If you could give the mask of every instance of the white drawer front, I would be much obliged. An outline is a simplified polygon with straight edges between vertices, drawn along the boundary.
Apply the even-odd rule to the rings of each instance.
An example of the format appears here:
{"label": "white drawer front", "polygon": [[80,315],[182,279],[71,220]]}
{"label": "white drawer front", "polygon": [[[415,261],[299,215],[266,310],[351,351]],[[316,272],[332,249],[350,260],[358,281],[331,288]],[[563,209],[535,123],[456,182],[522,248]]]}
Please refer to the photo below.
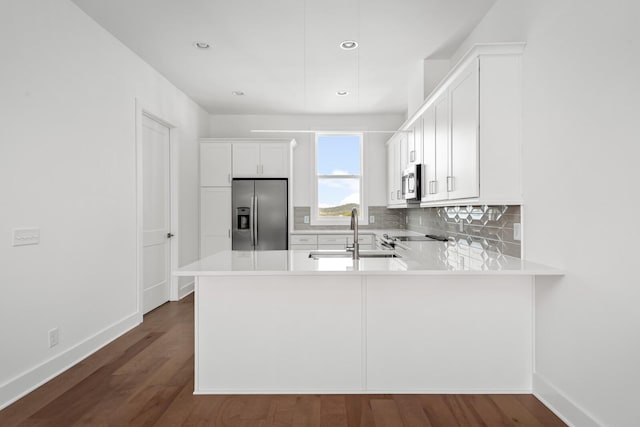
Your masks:
{"label": "white drawer front", "polygon": [[345,235],[319,235],[318,238],[318,243],[319,245],[338,244],[346,245],[347,240],[347,236]]}
{"label": "white drawer front", "polygon": [[[374,242],[373,235],[369,234],[364,234],[366,235],[359,235],[358,237],[358,241],[360,245],[372,245]],[[347,239],[348,244],[352,244],[353,242],[353,236],[348,236]]]}
{"label": "white drawer front", "polygon": [[318,243],[318,239],[317,235],[311,235],[307,234],[299,235],[292,234],[291,237],[291,245],[303,244],[306,245],[315,245]]}
{"label": "white drawer front", "polygon": [[292,244],[290,247],[291,250],[315,250],[317,249],[317,245],[313,244]]}
{"label": "white drawer front", "polygon": [[328,244],[318,245],[318,249],[321,250],[344,250],[346,247],[344,243],[340,244]]}

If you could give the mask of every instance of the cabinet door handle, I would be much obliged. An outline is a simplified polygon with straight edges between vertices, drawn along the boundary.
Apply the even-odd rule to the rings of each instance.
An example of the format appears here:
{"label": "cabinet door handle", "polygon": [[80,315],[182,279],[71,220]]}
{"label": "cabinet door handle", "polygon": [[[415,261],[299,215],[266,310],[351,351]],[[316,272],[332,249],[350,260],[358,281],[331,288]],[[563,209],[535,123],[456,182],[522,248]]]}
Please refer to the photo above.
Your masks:
{"label": "cabinet door handle", "polygon": [[454,177],[452,176],[447,176],[447,191],[449,192],[453,192],[454,190]]}
{"label": "cabinet door handle", "polygon": [[228,229],[228,238],[231,238],[231,229]]}
{"label": "cabinet door handle", "polygon": [[228,182],[231,183],[231,174],[228,174]]}
{"label": "cabinet door handle", "polygon": [[412,150],[410,153],[410,162],[414,162],[415,160],[415,150]]}
{"label": "cabinet door handle", "polygon": [[260,173],[260,169],[258,163],[256,166],[256,174],[259,175]]}
{"label": "cabinet door handle", "polygon": [[394,200],[394,193],[392,190],[390,193],[390,200]]}
{"label": "cabinet door handle", "polygon": [[396,194],[397,200],[401,200],[401,197],[400,190],[397,190],[397,196]]}

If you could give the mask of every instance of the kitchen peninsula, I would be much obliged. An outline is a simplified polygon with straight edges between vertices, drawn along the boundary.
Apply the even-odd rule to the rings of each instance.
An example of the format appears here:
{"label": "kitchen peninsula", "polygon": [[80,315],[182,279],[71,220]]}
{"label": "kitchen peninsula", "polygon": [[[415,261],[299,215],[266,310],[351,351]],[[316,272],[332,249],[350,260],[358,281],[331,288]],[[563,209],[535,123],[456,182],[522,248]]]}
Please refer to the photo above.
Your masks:
{"label": "kitchen peninsula", "polygon": [[477,262],[470,256],[451,252],[443,242],[415,242],[409,251],[398,251],[400,258],[328,258],[312,259],[308,250],[268,251],[223,251],[180,269],[174,274],[195,277],[195,394],[286,393],[530,393],[532,388],[533,320],[533,287],[535,275],[561,276],[561,271],[515,258],[502,256]]}

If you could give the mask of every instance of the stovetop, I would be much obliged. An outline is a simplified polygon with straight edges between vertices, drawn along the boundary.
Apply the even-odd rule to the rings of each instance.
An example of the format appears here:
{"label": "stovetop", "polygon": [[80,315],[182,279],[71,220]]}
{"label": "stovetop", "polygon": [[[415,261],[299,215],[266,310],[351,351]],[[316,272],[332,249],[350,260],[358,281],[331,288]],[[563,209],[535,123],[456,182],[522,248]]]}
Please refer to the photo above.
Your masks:
{"label": "stovetop", "polygon": [[392,248],[395,247],[396,242],[402,242],[429,241],[438,242],[436,241],[445,242],[449,240],[444,236],[429,234],[417,236],[389,236],[388,234],[384,234],[383,237],[382,242],[384,245]]}

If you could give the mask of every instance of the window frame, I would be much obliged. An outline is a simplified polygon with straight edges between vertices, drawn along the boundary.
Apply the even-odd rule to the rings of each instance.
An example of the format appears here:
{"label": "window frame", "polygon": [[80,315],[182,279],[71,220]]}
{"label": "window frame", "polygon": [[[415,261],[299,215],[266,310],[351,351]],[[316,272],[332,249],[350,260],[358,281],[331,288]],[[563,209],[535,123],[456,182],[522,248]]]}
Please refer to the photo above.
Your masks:
{"label": "window frame", "polygon": [[[367,191],[366,190],[364,169],[366,153],[365,151],[364,136],[363,132],[339,132],[323,131],[314,133],[313,168],[313,173],[311,181],[312,193],[311,207],[310,224],[319,226],[328,225],[350,225],[350,217],[327,217],[319,215],[318,196],[318,189],[319,179],[350,179],[359,178],[360,182],[360,206],[358,220],[360,225],[368,225]],[[318,148],[319,138],[323,136],[358,136],[360,144],[360,175],[318,175]]]}

